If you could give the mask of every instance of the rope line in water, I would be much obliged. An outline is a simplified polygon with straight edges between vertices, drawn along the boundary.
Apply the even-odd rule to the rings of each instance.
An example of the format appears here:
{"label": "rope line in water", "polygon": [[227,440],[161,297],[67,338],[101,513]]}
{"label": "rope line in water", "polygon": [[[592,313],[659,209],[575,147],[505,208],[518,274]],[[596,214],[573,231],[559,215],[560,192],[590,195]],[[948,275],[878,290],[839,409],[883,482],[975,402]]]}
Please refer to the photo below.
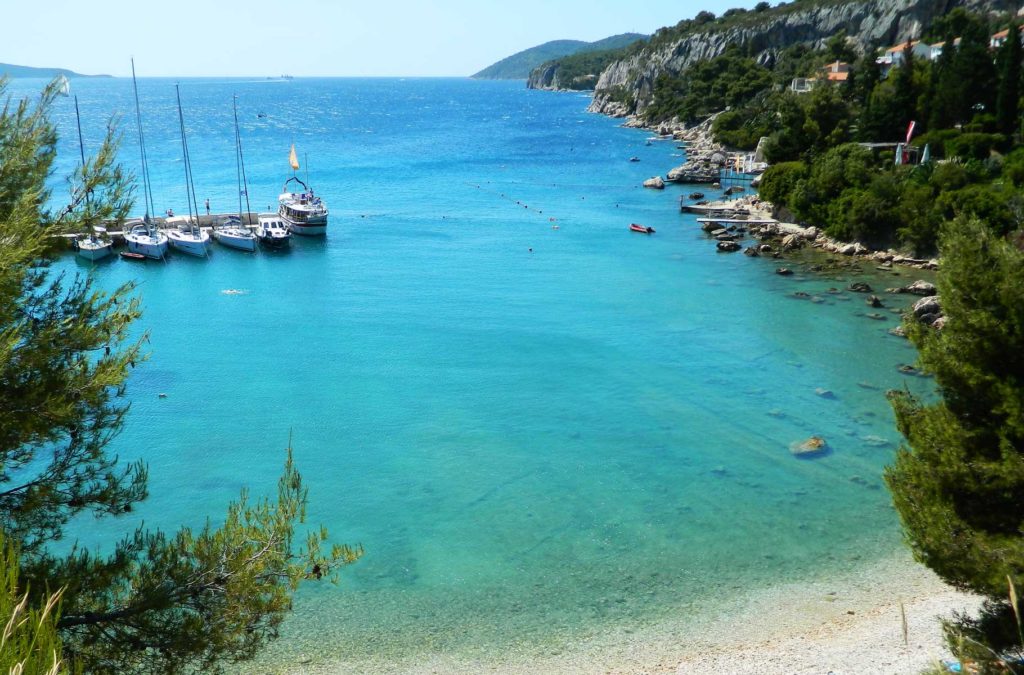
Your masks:
{"label": "rope line in water", "polygon": [[[465,184],[482,192],[496,196],[507,201],[539,215],[544,215],[544,210],[532,207],[520,200],[514,199],[511,195],[484,187],[480,184],[466,182]],[[548,222],[554,223],[558,222],[558,219],[549,215],[547,217]],[[558,228],[557,224],[552,227]]]}

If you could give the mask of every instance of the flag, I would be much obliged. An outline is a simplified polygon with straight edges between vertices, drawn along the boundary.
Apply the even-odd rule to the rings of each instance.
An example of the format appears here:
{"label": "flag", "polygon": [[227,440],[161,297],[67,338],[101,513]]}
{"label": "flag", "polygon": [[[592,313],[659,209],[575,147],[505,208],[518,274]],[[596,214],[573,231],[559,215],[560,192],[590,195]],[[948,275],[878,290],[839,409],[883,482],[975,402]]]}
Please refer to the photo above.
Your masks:
{"label": "flag", "polygon": [[297,171],[299,168],[299,164],[294,144],[292,144],[289,157],[289,162],[292,169]]}
{"label": "flag", "polygon": [[911,121],[908,126],[905,143],[909,145],[916,123],[915,121]]}

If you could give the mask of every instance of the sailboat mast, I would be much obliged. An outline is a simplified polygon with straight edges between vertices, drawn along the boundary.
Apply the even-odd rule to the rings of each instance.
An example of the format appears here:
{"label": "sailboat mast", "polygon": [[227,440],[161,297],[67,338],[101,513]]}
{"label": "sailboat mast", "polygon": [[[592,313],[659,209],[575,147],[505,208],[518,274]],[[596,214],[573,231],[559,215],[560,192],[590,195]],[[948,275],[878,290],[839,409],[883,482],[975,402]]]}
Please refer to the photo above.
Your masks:
{"label": "sailboat mast", "polygon": [[84,144],[81,126],[80,115],[77,94],[74,97],[76,114],[77,128],[80,145],[80,149],[81,163],[83,175],[83,186],[85,190],[85,199],[87,210],[89,206],[89,190],[86,184],[87,180],[85,174],[85,167],[86,163],[84,151]]}
{"label": "sailboat mast", "polygon": [[[199,214],[198,204],[195,195],[192,171],[186,138],[186,134],[180,98],[180,86],[175,84],[182,143],[186,185],[186,190],[190,220],[194,227],[197,223]],[[193,215],[196,217],[193,221]]]}
{"label": "sailboat mast", "polygon": [[149,226],[150,214],[154,211],[153,200],[145,148],[137,84],[133,57],[131,60],[133,87],[136,111],[136,118],[139,137],[140,153],[144,191],[145,222],[148,229]]}
{"label": "sailboat mast", "polygon": [[247,185],[247,178],[245,173],[244,158],[237,115],[237,95],[233,99],[233,104],[238,164],[241,178],[241,189],[239,195],[239,207],[241,211],[241,197],[244,192],[246,208],[245,212],[246,216],[246,224],[249,225],[249,215],[251,211],[248,194]]}

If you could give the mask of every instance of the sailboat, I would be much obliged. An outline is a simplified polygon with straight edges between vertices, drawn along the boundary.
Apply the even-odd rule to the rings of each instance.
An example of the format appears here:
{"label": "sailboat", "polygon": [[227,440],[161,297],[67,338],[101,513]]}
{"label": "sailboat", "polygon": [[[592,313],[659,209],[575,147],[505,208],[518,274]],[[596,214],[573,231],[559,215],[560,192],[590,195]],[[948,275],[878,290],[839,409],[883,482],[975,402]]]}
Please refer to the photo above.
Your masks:
{"label": "sailboat", "polygon": [[[251,252],[256,250],[257,237],[248,226],[242,223],[248,221],[250,211],[241,142],[237,113],[237,97],[233,97],[233,108],[235,128],[236,152],[236,169],[239,197],[239,213],[238,218],[230,217],[224,222],[214,226],[213,231],[213,236],[219,243],[228,247]],[[242,211],[242,197],[244,193],[246,209]]]}
{"label": "sailboat", "polygon": [[166,234],[171,247],[180,252],[199,257],[207,257],[210,246],[210,235],[199,227],[197,223],[199,211],[194,189],[193,178],[180,98],[180,87],[176,85],[176,90],[185,174],[185,184],[189,215],[185,216],[169,217],[166,222],[168,228]]}
{"label": "sailboat", "polygon": [[[285,182],[279,200],[279,215],[288,225],[292,232],[302,235],[322,235],[326,233],[328,212],[327,207],[320,198],[315,196],[312,190],[302,181],[294,175]],[[299,165],[294,144],[292,144],[289,158],[289,162],[294,172],[299,169]],[[293,182],[302,187],[302,192],[292,192],[288,186]]]}
{"label": "sailboat", "polygon": [[[97,261],[111,254],[113,250],[113,243],[107,235],[105,227],[99,226],[94,226],[90,234],[82,236],[75,240],[74,246],[80,256],[91,261]],[[81,166],[83,173],[83,184],[85,181],[85,169],[86,163],[84,151],[84,142],[81,127],[79,107],[76,94],[75,104],[77,127],[80,145]],[[91,214],[89,193],[87,189],[84,196],[86,207],[86,223],[90,219]],[[66,77],[62,76],[62,94],[67,96],[70,91],[70,86]]]}
{"label": "sailboat", "polygon": [[152,221],[150,215],[153,210],[153,199],[144,140],[134,63],[132,58],[133,87],[135,102],[137,127],[138,131],[144,193],[145,216],[142,220],[135,219],[124,223],[124,236],[129,252],[154,259],[163,259],[168,249],[168,238],[156,228]]}

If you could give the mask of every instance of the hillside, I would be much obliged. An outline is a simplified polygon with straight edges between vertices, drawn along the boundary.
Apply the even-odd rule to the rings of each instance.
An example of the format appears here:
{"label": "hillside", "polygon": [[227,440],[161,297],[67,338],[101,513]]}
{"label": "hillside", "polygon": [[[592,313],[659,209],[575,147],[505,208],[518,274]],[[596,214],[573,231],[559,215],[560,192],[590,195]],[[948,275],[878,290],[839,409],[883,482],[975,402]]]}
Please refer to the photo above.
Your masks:
{"label": "hillside", "polygon": [[13,78],[52,78],[58,75],[63,75],[69,78],[88,77],[111,77],[108,75],[85,75],[67,69],[59,68],[34,67],[17,65],[4,63],[0,63],[0,76],[5,76]]}
{"label": "hillside", "polygon": [[633,33],[624,33],[593,42],[573,40],[558,40],[545,43],[517,53],[499,61],[471,76],[478,79],[526,79],[532,70],[544,63],[572,54],[619,49],[645,38],[645,35]]}
{"label": "hillside", "polygon": [[[531,72],[528,87],[545,89],[593,88],[596,96],[590,110],[619,116],[642,113],[651,101],[655,84],[660,75],[677,75],[694,63],[721,55],[729,45],[743,46],[760,63],[771,63],[784,48],[797,44],[821,48],[828,38],[844,29],[857,51],[898,43],[919,35],[923,27],[957,7],[986,11],[1014,12],[1018,9],[1014,0],[802,0],[774,7],[763,3],[754,10],[731,9],[719,17],[707,12],[658,31],[648,41],[608,53],[588,65],[577,54],[545,64]],[[580,78],[594,78],[592,87],[578,86]]]}

